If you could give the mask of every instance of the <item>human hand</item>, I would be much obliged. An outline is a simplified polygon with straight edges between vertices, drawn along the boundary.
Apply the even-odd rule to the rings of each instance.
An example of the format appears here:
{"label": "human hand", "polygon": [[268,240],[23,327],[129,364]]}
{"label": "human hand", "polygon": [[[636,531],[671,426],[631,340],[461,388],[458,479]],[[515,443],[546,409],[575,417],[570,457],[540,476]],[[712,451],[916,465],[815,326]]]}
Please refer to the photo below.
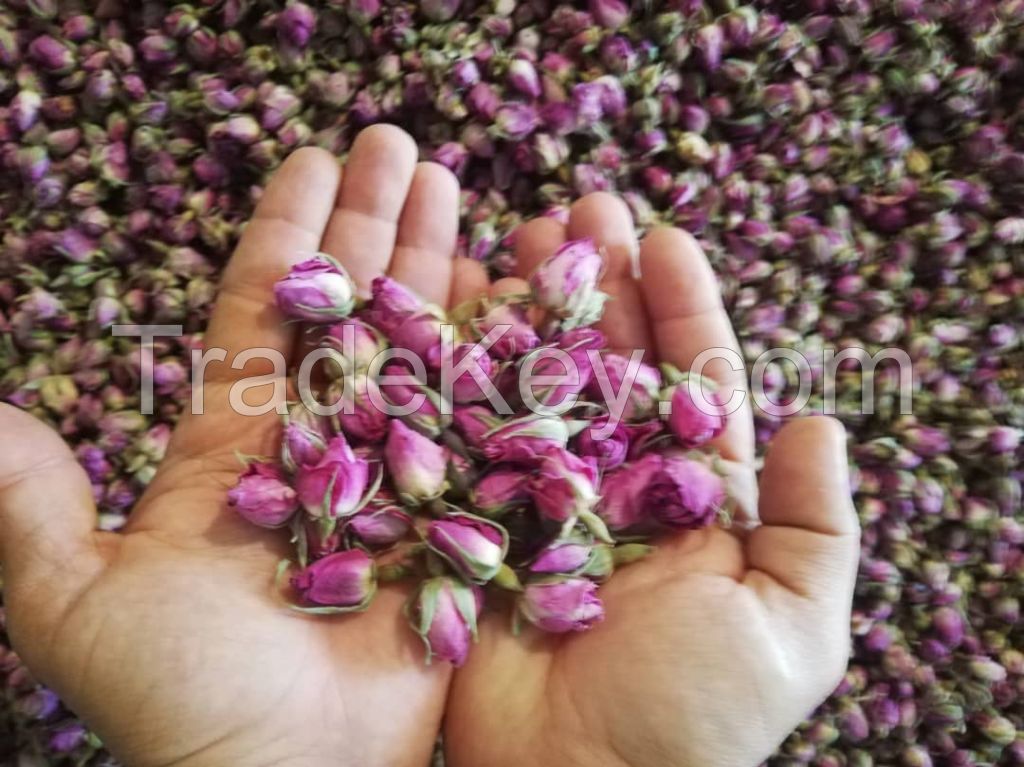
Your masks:
{"label": "human hand", "polygon": [[[835,687],[847,664],[851,599],[858,557],[858,527],[850,496],[843,429],[837,421],[820,417],[800,419],[786,426],[771,444],[758,491],[755,486],[753,424],[749,398],[715,444],[729,463],[732,491],[742,508],[759,510],[762,526],[747,530],[713,527],[666,537],[653,555],[616,573],[601,589],[607,618],[587,633],[551,636],[529,630],[518,638],[511,635],[505,615],[482,620],[480,642],[453,680],[445,721],[445,746],[449,767],[576,767],[754,767]],[[522,226],[515,242],[522,277],[567,239],[591,237],[606,249],[609,261],[602,288],[611,295],[601,328],[618,351],[649,350],[648,356],[686,370],[704,349],[738,347],[711,267],[693,239],[678,229],[659,229],[637,244],[628,208],[612,195],[596,193],[574,204],[567,227],[546,218]],[[719,359],[704,370],[728,391],[745,388],[743,376]],[[493,285],[492,292],[523,292],[522,279],[510,278]],[[632,265],[638,252],[641,277],[634,279]]]}
{"label": "human hand", "polygon": [[[450,292],[458,221],[458,185],[441,166],[417,163],[413,140],[393,126],[375,126],[360,135],[341,176],[336,157],[318,149],[294,152],[272,180],[226,271],[205,344],[227,350],[226,363],[211,363],[205,372],[205,414],[182,416],[160,469],[122,534],[94,533],[95,511],[87,478],[60,437],[22,412],[0,405],[0,547],[11,638],[30,669],[93,727],[118,759],[132,765],[425,765],[437,736],[450,674],[444,663],[425,668],[420,640],[408,630],[400,611],[407,594],[395,587],[382,587],[369,611],[358,616],[308,617],[284,609],[271,593],[274,565],[288,553],[286,535],[253,527],[226,508],[226,495],[240,469],[235,453],[276,455],[281,418],[274,412],[259,417],[238,415],[229,405],[228,390],[240,378],[274,373],[270,361],[256,357],[241,371],[229,367],[236,353],[264,346],[295,358],[298,332],[275,309],[270,288],[305,252],[323,250],[340,260],[364,290],[375,275],[388,272],[439,305],[463,300]],[[252,388],[244,399],[253,406],[267,402],[274,385]],[[463,287],[485,278],[477,266],[456,281]]]}

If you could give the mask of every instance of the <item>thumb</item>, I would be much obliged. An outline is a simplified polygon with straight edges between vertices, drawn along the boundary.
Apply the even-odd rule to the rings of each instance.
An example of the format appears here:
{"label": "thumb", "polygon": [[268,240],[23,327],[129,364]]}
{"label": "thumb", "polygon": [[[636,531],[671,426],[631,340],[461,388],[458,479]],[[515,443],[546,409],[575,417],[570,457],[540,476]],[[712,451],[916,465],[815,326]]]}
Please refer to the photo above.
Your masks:
{"label": "thumb", "polygon": [[[62,439],[52,430],[28,414],[8,405],[0,404],[0,434],[4,434],[4,449],[0,451],[0,561],[2,565],[6,600],[19,623],[32,622],[43,627],[49,618],[61,614],[74,597],[98,575],[105,563],[97,548],[95,528],[96,512],[88,478]],[[31,610],[23,608],[31,603]]]}

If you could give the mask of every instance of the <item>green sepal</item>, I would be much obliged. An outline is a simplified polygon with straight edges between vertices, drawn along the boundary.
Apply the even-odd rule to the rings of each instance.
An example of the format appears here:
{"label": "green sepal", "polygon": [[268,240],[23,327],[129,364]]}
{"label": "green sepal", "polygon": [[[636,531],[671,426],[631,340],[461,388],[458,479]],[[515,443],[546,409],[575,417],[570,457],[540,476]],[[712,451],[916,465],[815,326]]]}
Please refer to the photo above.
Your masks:
{"label": "green sepal", "polygon": [[515,572],[511,567],[504,563],[491,581],[495,585],[507,591],[519,592],[523,592],[523,586]]}
{"label": "green sepal", "polygon": [[282,599],[286,607],[296,612],[314,615],[327,615],[342,614],[365,611],[369,606],[375,596],[377,589],[376,566],[373,567],[371,584],[366,596],[358,605],[344,607],[336,606],[320,606],[314,607],[298,605],[284,597],[283,592],[284,578],[292,563],[288,560],[282,560],[277,567],[274,582],[275,591]]}

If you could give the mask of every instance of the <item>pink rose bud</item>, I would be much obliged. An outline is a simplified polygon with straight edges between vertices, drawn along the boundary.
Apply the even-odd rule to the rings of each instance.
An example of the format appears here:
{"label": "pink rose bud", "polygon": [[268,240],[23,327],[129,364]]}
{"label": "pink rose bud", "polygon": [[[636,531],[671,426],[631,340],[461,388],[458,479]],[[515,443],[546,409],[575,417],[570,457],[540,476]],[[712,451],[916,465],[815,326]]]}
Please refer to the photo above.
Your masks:
{"label": "pink rose bud", "polygon": [[537,268],[529,279],[534,298],[537,304],[562,320],[563,327],[568,329],[594,323],[601,317],[607,296],[598,289],[603,266],[603,259],[593,240],[584,239],[567,242]]}
{"label": "pink rose bud", "polygon": [[485,435],[501,423],[501,419],[485,406],[475,405],[456,406],[452,418],[452,424],[456,432],[460,435],[467,446],[476,449],[481,448]]}
{"label": "pink rose bud", "polygon": [[352,533],[361,543],[371,547],[387,547],[399,542],[410,532],[413,522],[412,517],[402,509],[392,497],[384,491],[380,491],[361,511],[348,520],[344,531]]}
{"label": "pink rose bud", "polygon": [[590,559],[593,548],[590,544],[578,541],[568,540],[561,540],[553,543],[540,552],[529,566],[530,572],[542,574],[575,573],[585,566]]}
{"label": "pink rose bud", "polygon": [[661,395],[663,401],[668,400],[672,410],[662,415],[678,441],[683,447],[690,448],[700,447],[721,434],[726,425],[726,415],[723,401],[714,384],[705,378],[684,373],[681,380],[664,390]]}
{"label": "pink rose bud", "polygon": [[565,522],[593,509],[598,499],[597,487],[599,479],[597,470],[592,461],[577,456],[563,448],[550,447],[541,455],[539,464],[530,477],[529,485],[536,509],[542,517],[558,522]]}
{"label": "pink rose bud", "polygon": [[[657,414],[658,398],[662,383],[660,374],[656,368],[641,362],[632,383],[626,390],[625,400],[621,414],[614,414],[627,421],[644,420],[652,417]],[[592,399],[612,407],[614,400],[621,397],[628,371],[629,359],[621,355],[608,353],[602,355],[600,364],[594,365],[594,373],[587,390]]]}
{"label": "pink rose bud", "polygon": [[327,443],[324,430],[319,418],[300,403],[289,414],[282,437],[281,462],[288,471],[295,472],[299,466],[318,463],[327,447]]}
{"label": "pink rose bud", "polygon": [[588,6],[591,14],[595,21],[603,27],[614,30],[620,28],[629,19],[629,6],[621,0],[590,0]]}
{"label": "pink rose bud", "polygon": [[410,290],[389,277],[378,277],[371,283],[372,298],[364,314],[364,319],[389,337],[395,329],[407,319],[424,308],[425,302]]}
{"label": "pink rose bud", "polygon": [[298,508],[298,502],[295,490],[286,483],[283,473],[274,465],[261,462],[253,462],[248,465],[235,487],[228,492],[228,503],[238,514],[251,523],[262,527],[273,528],[285,525]]}
{"label": "pink rose bud", "polygon": [[541,93],[541,86],[540,79],[534,66],[531,62],[524,59],[515,59],[509,64],[508,75],[508,81],[513,88],[529,98],[538,98]]}
{"label": "pink rose bud", "polygon": [[296,2],[289,5],[279,14],[276,21],[278,35],[283,42],[296,48],[302,49],[306,47],[315,30],[317,22],[316,12],[309,6],[300,2]]}
{"label": "pink rose bud", "polygon": [[306,516],[303,521],[304,530],[306,541],[307,553],[310,560],[320,559],[341,549],[342,545],[342,531],[335,526],[327,527],[319,520]]}
{"label": "pink rose bud", "polygon": [[490,347],[490,354],[498,359],[507,360],[519,357],[540,345],[540,338],[529,321],[524,307],[514,303],[507,303],[494,306],[477,322],[477,330],[483,336],[498,326],[504,330],[504,335]]}
{"label": "pink rose bud", "polygon": [[[363,373],[351,377],[351,388],[343,393],[341,410],[336,415],[338,427],[346,436],[358,442],[375,444],[383,441],[387,436],[389,419],[387,413],[376,405],[385,401],[380,394],[375,380]],[[371,390],[376,392],[376,396],[371,397]]]}
{"label": "pink rose bud", "polygon": [[492,518],[498,517],[510,510],[528,504],[531,499],[529,488],[521,471],[499,468],[491,471],[480,479],[470,493],[470,502],[483,515]]}
{"label": "pink rose bud", "polygon": [[567,423],[560,417],[528,416],[506,422],[492,431],[483,438],[483,452],[486,457],[494,461],[534,462],[548,447],[564,448],[567,444],[569,435]]}
{"label": "pink rose bud", "polygon": [[350,314],[355,304],[355,285],[342,266],[326,255],[318,255],[292,267],[288,275],[274,284],[274,293],[277,306],[287,317],[314,323],[330,323]]}
{"label": "pink rose bud", "polygon": [[328,327],[321,345],[339,351],[352,370],[357,372],[367,370],[373,361],[386,347],[386,341],[376,329],[361,320],[350,318]]}
{"label": "pink rose bud", "polygon": [[458,513],[430,522],[425,537],[428,546],[447,561],[466,580],[480,584],[486,583],[498,573],[508,549],[508,534],[500,525],[469,514]]}
{"label": "pink rose bud", "polygon": [[550,576],[527,584],[518,605],[521,614],[531,623],[546,632],[557,633],[587,630],[604,618],[603,604],[596,594],[597,584],[585,578],[566,576]]}
{"label": "pink rose bud", "polygon": [[604,476],[601,485],[601,499],[597,509],[598,514],[611,531],[625,530],[640,525],[649,518],[649,510],[643,506],[643,493],[664,464],[663,456],[650,452],[638,460],[628,464]]}
{"label": "pink rose bud", "polygon": [[529,386],[529,390],[537,401],[550,408],[568,407],[571,402],[589,384],[592,374],[592,368],[586,348],[579,346],[572,346],[568,348],[540,347],[523,359],[523,375],[526,376],[527,365],[530,365],[529,376],[556,381],[549,384],[534,383]]}
{"label": "pink rose bud", "polygon": [[374,561],[365,551],[353,549],[331,554],[311,564],[292,577],[291,584],[306,604],[360,609],[368,605],[376,591],[376,575]]}
{"label": "pink rose bud", "polygon": [[297,468],[296,487],[300,502],[312,517],[335,519],[347,517],[357,512],[364,504],[364,495],[369,487],[370,469],[367,461],[355,455],[343,435],[337,435],[330,440],[324,453],[318,463],[302,465]]}
{"label": "pink rose bud", "polygon": [[393,347],[410,351],[426,364],[438,359],[438,351],[441,341],[441,325],[445,322],[435,311],[427,309],[413,314],[392,330],[389,336]]}
{"label": "pink rose bud", "polygon": [[415,505],[439,497],[447,487],[446,479],[448,459],[448,453],[445,448],[406,426],[401,420],[392,419],[384,453],[387,468],[393,485],[403,502]]}
{"label": "pink rose bud", "polygon": [[[461,364],[469,365],[471,369],[460,373],[452,383],[452,400],[459,405],[486,399],[484,385],[477,381],[477,376],[485,381],[489,381],[495,373],[494,363],[481,345],[474,343],[463,343],[456,346],[453,352],[451,360],[444,363],[452,368]],[[463,363],[466,358],[469,362]]]}
{"label": "pink rose bud", "polygon": [[696,529],[705,527],[713,521],[724,503],[726,496],[723,479],[703,462],[679,456],[670,456],[665,458],[662,468],[654,475],[643,496],[643,501],[656,519],[666,525],[681,529]]}
{"label": "pink rose bud", "polygon": [[413,629],[423,640],[427,648],[427,663],[435,658],[452,663],[456,667],[462,666],[468,655],[471,642],[477,639],[477,621],[482,605],[482,594],[479,587],[470,586],[453,577],[436,577],[424,581],[411,606],[410,621]]}
{"label": "pink rose bud", "polygon": [[441,398],[437,392],[424,385],[414,376],[408,373],[400,365],[390,365],[382,373],[398,382],[381,382],[380,389],[386,402],[397,408],[404,408],[412,403],[414,397],[422,395],[420,404],[409,413],[399,416],[395,412],[388,414],[399,418],[422,434],[432,437],[437,437],[442,433]]}
{"label": "pink rose bud", "polygon": [[581,432],[577,439],[577,451],[580,456],[592,458],[602,471],[617,468],[626,460],[630,445],[630,431],[626,424],[619,422],[609,429],[612,422],[608,417],[594,419],[589,426]]}

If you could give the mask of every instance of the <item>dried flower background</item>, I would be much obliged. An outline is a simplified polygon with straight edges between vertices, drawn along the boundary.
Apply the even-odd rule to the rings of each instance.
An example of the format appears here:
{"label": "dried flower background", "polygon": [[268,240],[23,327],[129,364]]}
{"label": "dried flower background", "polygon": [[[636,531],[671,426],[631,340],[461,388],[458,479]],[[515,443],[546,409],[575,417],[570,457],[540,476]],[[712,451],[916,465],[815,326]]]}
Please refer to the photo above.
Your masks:
{"label": "dried flower background", "polygon": [[[314,142],[343,155],[358,127],[377,120],[398,121],[420,141],[423,153],[455,169],[464,185],[463,249],[503,272],[509,268],[508,237],[521,217],[558,210],[574,196],[599,188],[623,193],[640,227],[667,220],[697,233],[719,271],[724,295],[749,359],[772,346],[792,346],[813,361],[824,346],[902,347],[913,359],[918,381],[912,418],[897,415],[896,377],[877,372],[875,414],[845,412],[842,403],[860,400],[860,375],[846,372],[837,381],[840,415],[852,431],[864,549],[854,614],[854,658],[841,688],[779,749],[774,765],[1016,765],[1024,763],[1024,640],[1019,620],[1022,568],[1020,429],[1024,424],[1024,358],[1020,350],[1024,296],[1024,147],[1021,122],[1024,2],[844,0],[750,5],[597,1],[592,4],[334,1],[321,6],[233,0],[192,4],[9,0],[0,11],[0,207],[4,222],[0,270],[1,396],[57,424],[92,477],[106,527],[116,527],[153,473],[186,394],[184,363],[205,323],[216,276],[270,169],[293,147]],[[107,764],[110,760],[5,648],[0,758],[19,764]],[[109,336],[110,323],[183,322],[187,337],[158,346],[158,414],[139,415],[136,344]],[[794,395],[796,381],[772,366],[766,382],[771,396]],[[777,428],[777,419],[760,414],[757,434],[763,444]]]}

